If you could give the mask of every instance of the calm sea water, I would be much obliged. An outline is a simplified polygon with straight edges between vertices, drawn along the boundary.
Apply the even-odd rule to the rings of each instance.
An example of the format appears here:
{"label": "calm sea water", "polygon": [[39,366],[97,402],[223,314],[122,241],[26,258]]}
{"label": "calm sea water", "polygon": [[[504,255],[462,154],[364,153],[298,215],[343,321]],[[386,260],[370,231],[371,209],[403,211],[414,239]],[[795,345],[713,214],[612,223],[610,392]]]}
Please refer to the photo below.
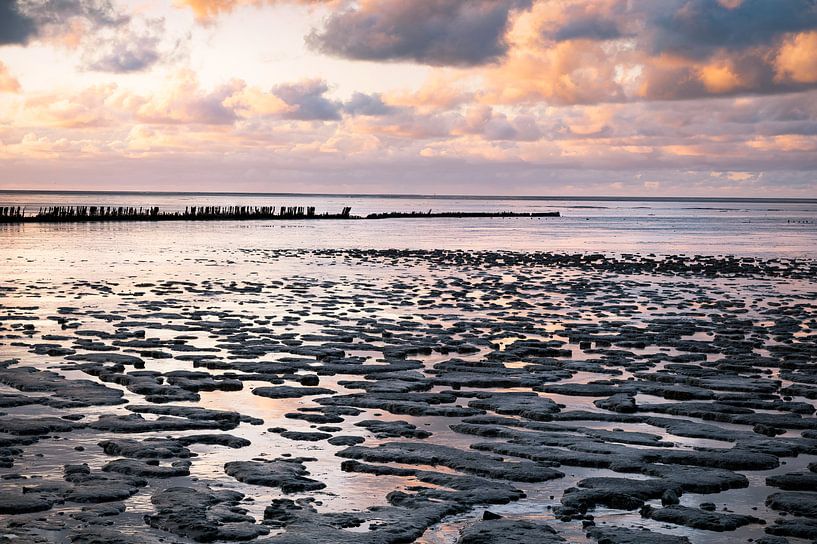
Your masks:
{"label": "calm sea water", "polygon": [[309,222],[290,221],[132,223],[0,226],[0,257],[5,258],[48,252],[53,257],[88,254],[100,259],[125,253],[146,257],[170,252],[196,254],[243,248],[420,248],[529,250],[631,253],[732,255],[770,257],[817,257],[817,200],[746,199],[740,200],[626,200],[606,198],[592,199],[349,196],[325,195],[251,195],[245,194],[0,192],[0,205],[24,206],[30,212],[46,205],[158,206],[165,211],[181,210],[192,205],[232,205],[315,206],[318,212],[336,212],[349,205],[355,215],[389,211],[561,211],[562,218],[421,219],[350,222],[331,221]]}

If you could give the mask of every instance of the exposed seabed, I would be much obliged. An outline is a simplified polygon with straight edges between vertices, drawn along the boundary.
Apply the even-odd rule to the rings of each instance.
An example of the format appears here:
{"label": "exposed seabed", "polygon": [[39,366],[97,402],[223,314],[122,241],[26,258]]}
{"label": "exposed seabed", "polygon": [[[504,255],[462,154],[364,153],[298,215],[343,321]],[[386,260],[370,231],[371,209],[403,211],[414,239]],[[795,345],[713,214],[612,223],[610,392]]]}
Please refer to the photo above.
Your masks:
{"label": "exposed seabed", "polygon": [[809,542],[817,538],[817,284],[817,264],[807,260],[621,256],[448,251],[286,250],[247,249],[237,252],[250,272],[237,279],[203,258],[182,270],[133,269],[114,277],[85,277],[73,270],[51,280],[0,278],[0,541],[17,542],[336,542],[374,543],[583,542]]}

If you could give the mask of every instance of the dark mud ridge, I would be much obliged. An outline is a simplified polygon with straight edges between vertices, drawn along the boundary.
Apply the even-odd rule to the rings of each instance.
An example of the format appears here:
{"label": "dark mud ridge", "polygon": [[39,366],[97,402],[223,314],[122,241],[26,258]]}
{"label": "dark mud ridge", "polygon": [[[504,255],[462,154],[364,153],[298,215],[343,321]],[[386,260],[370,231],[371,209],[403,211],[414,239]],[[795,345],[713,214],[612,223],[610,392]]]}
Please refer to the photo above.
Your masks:
{"label": "dark mud ridge", "polygon": [[159,272],[127,270],[109,278],[0,279],[0,543],[62,542],[135,544],[249,541],[266,544],[349,543],[694,543],[749,542],[768,544],[817,542],[817,271],[812,261],[740,259],[728,257],[421,251],[287,251],[242,249],[230,254],[234,268],[206,268],[202,260]]}

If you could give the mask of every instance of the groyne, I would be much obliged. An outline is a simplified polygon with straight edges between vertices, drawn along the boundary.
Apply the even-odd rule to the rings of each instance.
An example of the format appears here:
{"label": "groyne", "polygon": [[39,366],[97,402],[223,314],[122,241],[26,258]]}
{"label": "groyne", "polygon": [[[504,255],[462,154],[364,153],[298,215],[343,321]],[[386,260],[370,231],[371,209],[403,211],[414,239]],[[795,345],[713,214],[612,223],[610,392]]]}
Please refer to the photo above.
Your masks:
{"label": "groyne", "polygon": [[512,212],[508,211],[492,212],[434,212],[430,210],[426,212],[395,212],[375,213],[364,216],[355,216],[351,214],[351,207],[345,207],[338,213],[317,213],[314,206],[187,206],[184,211],[162,211],[159,207],[85,206],[54,206],[39,208],[36,212],[30,213],[24,207],[0,207],[0,223],[73,223],[96,222],[149,221],[199,221],[242,220],[373,220],[409,218],[416,219],[441,218],[504,218],[519,217],[526,218],[549,217],[560,217],[560,212]]}
{"label": "groyne", "polygon": [[263,206],[189,206],[183,211],[163,211],[158,207],[72,206],[54,206],[39,209],[36,213],[26,215],[26,210],[18,207],[0,207],[0,223],[66,223],[89,222],[140,221],[196,221],[241,220],[346,219],[351,219],[351,207],[344,207],[340,213],[316,213],[316,207],[286,206],[279,207]]}
{"label": "groyne", "polygon": [[429,218],[490,218],[497,217],[501,218],[510,217],[529,217],[533,218],[538,217],[560,217],[560,212],[511,212],[507,211],[497,212],[434,212],[430,210],[427,212],[390,212],[370,214],[365,217],[367,219],[384,219],[407,218],[416,218],[420,219]]}

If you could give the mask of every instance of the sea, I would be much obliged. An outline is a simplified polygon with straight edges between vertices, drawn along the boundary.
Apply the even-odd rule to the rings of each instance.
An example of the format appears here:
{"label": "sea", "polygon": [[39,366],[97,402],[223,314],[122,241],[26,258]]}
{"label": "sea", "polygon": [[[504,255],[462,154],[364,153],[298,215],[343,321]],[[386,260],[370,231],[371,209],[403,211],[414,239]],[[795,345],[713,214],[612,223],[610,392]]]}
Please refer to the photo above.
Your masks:
{"label": "sea", "polygon": [[163,211],[181,211],[188,206],[315,206],[318,213],[335,213],[350,205],[353,215],[395,211],[464,211],[561,212],[558,218],[395,219],[376,221],[248,221],[0,225],[0,256],[19,256],[19,252],[96,253],[190,251],[204,251],[245,247],[291,249],[346,248],[401,249],[448,249],[572,252],[599,252],[609,254],[644,254],[729,255],[766,258],[817,258],[817,199],[550,197],[294,194],[201,193],[0,191],[0,206],[22,206],[29,214],[48,206],[158,206]]}
{"label": "sea", "polygon": [[[144,371],[164,380],[171,372],[246,373],[191,363],[188,349],[229,364],[271,363],[291,353],[271,351],[260,358],[241,352],[241,344],[298,346],[313,347],[354,335],[354,342],[342,340],[349,361],[381,366],[386,360],[372,324],[397,331],[393,345],[480,342],[477,352],[412,354],[431,378],[450,359],[476,363],[518,341],[555,341],[569,350],[572,371],[559,384],[635,379],[633,371],[652,357],[680,355],[663,320],[687,320],[699,327],[682,342],[712,342],[718,353],[706,352],[707,364],[734,355],[734,327],[747,327],[758,357],[772,357],[773,345],[793,350],[814,341],[816,287],[812,278],[683,276],[519,265],[477,269],[466,259],[374,255],[367,251],[309,252],[321,249],[433,249],[604,254],[614,258],[621,255],[727,255],[768,260],[817,259],[817,199],[664,199],[264,194],[20,192],[0,191],[0,206],[21,206],[30,214],[49,206],[157,206],[163,211],[181,211],[190,206],[314,206],[317,212],[335,213],[350,205],[353,215],[401,211],[560,212],[560,217],[452,218],[411,218],[362,221],[332,220],[197,221],[0,224],[0,361],[52,372],[72,380],[99,380],[53,350],[55,343],[81,353],[101,348],[144,355]],[[201,390],[197,401],[176,401],[174,405],[233,411],[264,421],[264,425],[243,424],[229,432],[251,442],[242,449],[197,446],[191,477],[253,498],[240,505],[258,520],[280,490],[242,483],[224,473],[225,462],[292,455],[307,458],[309,475],[328,486],[314,496],[322,512],[360,511],[385,504],[388,493],[413,489],[417,479],[343,472],[334,445],[285,439],[269,431],[282,428],[310,432],[310,423],[285,416],[312,403],[304,399],[270,399],[253,392],[271,382],[248,376],[239,390]],[[0,490],[17,489],[30,480],[3,477],[13,473],[59,479],[65,463],[88,463],[95,471],[112,459],[97,446],[104,433],[74,431],[34,442],[11,468],[0,468]],[[512,482],[527,496],[490,510],[507,518],[545,521],[570,542],[591,544],[580,522],[562,522],[552,514],[565,489],[588,477],[625,477],[621,472],[580,466],[564,466],[565,477],[536,483]],[[705,501],[772,522],[779,514],[763,503],[775,490],[765,483],[769,476],[805,469],[817,456],[800,455],[771,470],[746,472],[751,486],[708,495],[685,493],[681,505],[695,507]],[[644,519],[637,511],[596,508],[595,522],[689,537],[691,544],[741,542],[762,537],[764,525],[750,524],[726,535]],[[375,417],[406,422],[432,434],[426,442],[469,451],[473,442],[500,440],[456,432],[450,427],[458,418],[403,414],[374,409],[345,420],[339,432],[360,437],[359,420]],[[151,497],[163,486],[192,485],[188,479],[171,479],[148,486],[132,497],[112,528],[148,542],[169,535],[145,526],[144,516],[155,512]],[[641,440],[654,436],[668,439],[678,450],[733,447],[733,442],[677,435],[645,423],[611,423],[591,420],[580,424],[601,431],[622,429]],[[480,507],[430,527],[417,544],[455,544],[462,529],[483,517]],[[587,348],[570,331],[612,335],[623,329],[645,331],[643,347]],[[89,422],[101,415],[130,415],[129,406],[149,404],[144,395],[112,380],[103,385],[122,390],[129,404],[71,409]],[[344,395],[360,392],[356,368],[349,373],[321,373],[320,385]],[[54,541],[66,541],[73,518],[62,514],[71,504],[41,513]],[[566,410],[600,411],[592,396],[553,393],[546,395]],[[7,418],[65,414],[44,403],[5,408]],[[173,355],[143,350],[113,334],[138,332]],[[637,358],[640,364],[596,372],[592,368],[616,365],[607,353]],[[639,393],[638,404],[663,403],[667,399]],[[511,375],[528,363],[524,360],[506,362]],[[752,427],[710,421],[728,431]],[[165,431],[121,437],[165,437]],[[18,395],[19,391],[2,384],[1,394]],[[799,437],[800,429],[791,429],[784,438]],[[381,440],[366,435],[366,447]],[[751,380],[762,374],[751,365]],[[349,531],[368,531],[366,523]],[[795,396],[794,402],[816,402]]]}

